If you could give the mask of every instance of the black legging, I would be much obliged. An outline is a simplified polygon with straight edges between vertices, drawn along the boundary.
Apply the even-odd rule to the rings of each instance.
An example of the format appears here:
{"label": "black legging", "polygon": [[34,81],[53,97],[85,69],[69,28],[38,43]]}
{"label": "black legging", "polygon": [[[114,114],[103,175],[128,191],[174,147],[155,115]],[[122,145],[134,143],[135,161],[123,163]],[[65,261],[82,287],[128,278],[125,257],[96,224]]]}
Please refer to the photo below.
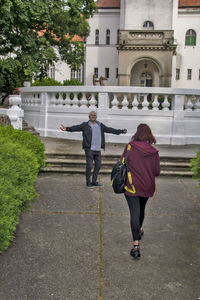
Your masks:
{"label": "black legging", "polygon": [[134,242],[136,240],[140,240],[141,238],[140,233],[140,229],[142,226],[144,220],[145,212],[145,207],[148,200],[148,197],[132,196],[125,195],[129,207],[130,213],[130,219],[131,229]]}

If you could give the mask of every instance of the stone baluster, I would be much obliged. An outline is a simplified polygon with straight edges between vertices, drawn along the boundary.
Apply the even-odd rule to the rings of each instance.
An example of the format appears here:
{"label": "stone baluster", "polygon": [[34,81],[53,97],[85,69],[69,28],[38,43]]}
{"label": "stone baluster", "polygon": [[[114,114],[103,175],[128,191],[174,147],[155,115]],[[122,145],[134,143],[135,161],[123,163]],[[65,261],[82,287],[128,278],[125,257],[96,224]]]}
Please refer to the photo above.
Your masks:
{"label": "stone baluster", "polygon": [[95,93],[91,93],[91,99],[89,101],[89,108],[93,110],[97,110],[96,109],[97,102],[95,98]]}
{"label": "stone baluster", "polygon": [[164,95],[164,102],[162,103],[163,111],[169,110],[170,103],[169,103],[168,99],[168,95]]}
{"label": "stone baluster", "polygon": [[137,95],[135,94],[133,94],[132,108],[132,110],[138,110],[138,104],[139,104],[137,99]]}
{"label": "stone baluster", "polygon": [[158,95],[155,95],[154,98],[153,105],[152,103],[153,109],[151,110],[155,111],[158,111],[159,110],[158,106],[159,107]]}
{"label": "stone baluster", "polygon": [[191,100],[191,96],[187,96],[187,102],[185,104],[185,109],[189,111],[192,111],[193,105],[192,101]]}
{"label": "stone baluster", "polygon": [[117,98],[117,94],[114,94],[113,100],[111,101],[112,109],[120,109],[118,108],[119,102]]}
{"label": "stone baluster", "polygon": [[196,103],[194,105],[195,111],[200,111],[200,97],[197,97],[196,95]]}
{"label": "stone baluster", "polygon": [[36,105],[40,105],[41,103],[41,98],[39,93],[38,92],[36,99]]}
{"label": "stone baluster", "polygon": [[78,93],[76,92],[72,93],[74,94],[74,97],[72,101],[72,107],[74,108],[78,108],[79,106]]}
{"label": "stone baluster", "polygon": [[142,105],[143,109],[142,107],[143,110],[148,110],[149,102],[147,100],[147,94],[144,95],[144,100],[143,100]]}
{"label": "stone baluster", "polygon": [[82,93],[82,99],[80,101],[80,107],[83,108],[87,108],[88,106],[88,101],[86,97],[86,93]]}
{"label": "stone baluster", "polygon": [[58,97],[57,102],[57,106],[63,106],[63,98],[61,93],[57,93]]}
{"label": "stone baluster", "polygon": [[64,103],[65,105],[65,107],[70,108],[71,106],[71,102],[72,102],[70,98],[70,94],[68,93],[66,93],[66,98]]}
{"label": "stone baluster", "polygon": [[127,99],[128,94],[124,94],[124,98],[122,102],[122,109],[127,110],[128,108],[129,103]]}
{"label": "stone baluster", "polygon": [[56,94],[52,93],[50,95],[50,105],[52,106],[56,106],[56,101],[57,103],[56,99],[55,95]]}

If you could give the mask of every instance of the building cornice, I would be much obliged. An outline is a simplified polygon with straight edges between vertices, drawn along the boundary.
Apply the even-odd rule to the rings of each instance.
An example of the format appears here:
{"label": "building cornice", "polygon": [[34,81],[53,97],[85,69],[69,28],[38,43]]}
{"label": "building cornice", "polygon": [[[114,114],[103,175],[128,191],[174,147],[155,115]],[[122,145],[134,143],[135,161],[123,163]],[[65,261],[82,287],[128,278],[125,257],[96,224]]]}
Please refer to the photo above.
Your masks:
{"label": "building cornice", "polygon": [[178,10],[178,14],[200,14],[200,7],[196,8],[190,8],[192,7],[188,8],[179,8]]}
{"label": "building cornice", "polygon": [[132,45],[117,45],[116,47],[118,51],[173,51],[174,55],[175,54],[177,45],[164,46],[150,45],[138,45],[140,46]]}

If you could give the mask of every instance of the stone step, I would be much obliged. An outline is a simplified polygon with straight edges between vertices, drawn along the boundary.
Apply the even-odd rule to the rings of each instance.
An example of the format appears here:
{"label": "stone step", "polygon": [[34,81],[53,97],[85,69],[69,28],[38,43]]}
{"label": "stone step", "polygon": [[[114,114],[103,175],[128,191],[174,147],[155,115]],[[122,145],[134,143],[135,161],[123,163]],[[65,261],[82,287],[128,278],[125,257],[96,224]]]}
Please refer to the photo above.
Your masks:
{"label": "stone step", "polygon": [[[41,169],[41,172],[61,173],[67,173],[72,174],[76,173],[81,174],[85,174],[85,168],[75,167],[56,167],[48,166]],[[166,170],[161,170],[161,175],[164,176],[178,176],[183,177],[181,176],[190,177],[193,175],[193,172],[189,171],[184,171]],[[107,169],[103,168],[100,170],[100,174],[111,174],[112,168]]]}
{"label": "stone step", "polygon": [[[65,159],[84,160],[85,162],[85,154],[79,153],[73,153],[75,154],[69,153],[49,153],[47,152],[45,153],[49,160],[50,159]],[[177,163],[180,162],[185,163],[189,163],[192,157],[174,157],[164,156],[160,156],[160,161],[164,162],[168,162],[169,161]],[[105,154],[107,155],[102,154],[102,161],[116,161],[120,159],[120,155],[110,154]]]}
{"label": "stone step", "polygon": [[[85,159],[73,159],[67,158],[69,159],[59,158],[48,158],[46,161],[47,165],[49,165],[52,167],[57,167],[61,166],[62,167],[66,166],[70,167],[80,166],[85,166]],[[182,162],[160,161],[161,169],[171,169],[169,168],[176,169],[182,169],[180,170],[186,169],[186,170],[190,167],[190,163],[188,162]],[[106,168],[109,168],[113,166],[117,160],[104,160],[104,157],[102,160],[102,166]]]}
{"label": "stone step", "polygon": [[[46,164],[48,165],[41,171],[46,172],[53,172],[74,173],[85,173],[85,157],[84,153],[79,154],[57,153],[46,153],[47,157]],[[161,175],[176,176],[192,176],[193,174],[190,169],[190,158],[184,157],[161,157],[160,159],[161,171]],[[118,155],[113,155],[102,155],[102,167],[99,173],[106,174],[110,174],[113,166],[121,157]]]}

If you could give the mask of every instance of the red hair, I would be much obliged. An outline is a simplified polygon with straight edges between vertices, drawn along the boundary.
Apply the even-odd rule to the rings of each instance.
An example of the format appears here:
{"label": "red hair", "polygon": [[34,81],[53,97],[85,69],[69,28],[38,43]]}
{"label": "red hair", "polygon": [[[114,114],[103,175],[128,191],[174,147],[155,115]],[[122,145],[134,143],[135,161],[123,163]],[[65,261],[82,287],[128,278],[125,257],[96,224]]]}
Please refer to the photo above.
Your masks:
{"label": "red hair", "polygon": [[140,124],[137,128],[137,130],[135,134],[133,135],[132,140],[137,141],[146,141],[150,143],[151,144],[155,144],[156,142],[156,140],[151,131],[150,127],[146,124]]}

